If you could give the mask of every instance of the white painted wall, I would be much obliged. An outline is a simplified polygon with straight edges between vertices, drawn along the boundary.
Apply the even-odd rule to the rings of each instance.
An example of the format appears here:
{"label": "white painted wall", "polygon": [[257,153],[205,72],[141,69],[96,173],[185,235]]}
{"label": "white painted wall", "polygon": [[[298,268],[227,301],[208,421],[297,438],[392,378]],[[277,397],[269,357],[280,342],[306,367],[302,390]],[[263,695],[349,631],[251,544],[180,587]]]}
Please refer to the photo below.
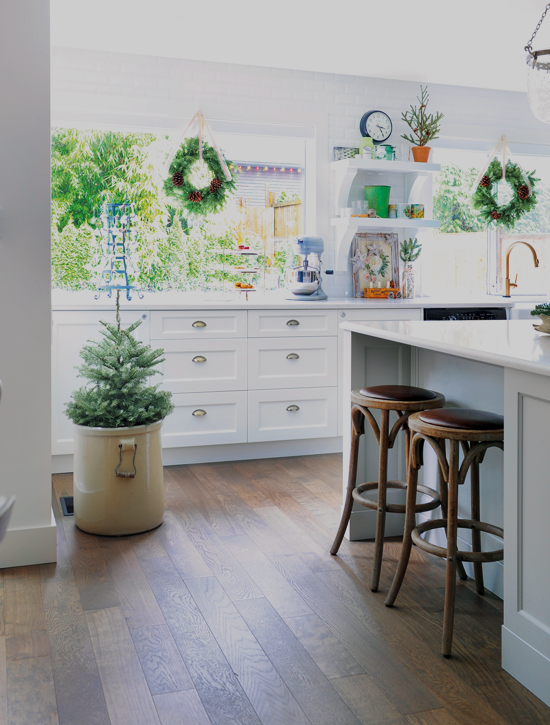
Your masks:
{"label": "white painted wall", "polygon": [[[400,119],[402,111],[415,101],[419,88],[418,83],[364,77],[149,56],[54,47],[52,59],[52,124],[96,127],[181,130],[200,105],[215,132],[237,130],[236,122],[250,122],[251,133],[280,133],[285,126],[314,126],[316,146],[316,229],[328,245],[324,260],[329,270],[333,263],[332,254],[334,231],[328,219],[334,214],[333,177],[329,167],[334,146],[353,146],[359,139],[358,123],[365,110],[377,108],[387,111],[395,124],[390,143],[400,143],[400,134],[408,130]],[[500,134],[506,132],[513,152],[538,150],[550,154],[550,128],[532,116],[524,93],[430,84],[431,107],[445,114],[441,138],[434,146],[457,147],[467,139],[467,147],[489,152]],[[351,274],[343,272],[326,278],[326,290],[333,295],[343,295],[346,289],[351,293]],[[308,175],[313,168],[308,157]]]}
{"label": "white painted wall", "polygon": [[49,0],[3,0],[0,6],[0,194],[0,376],[4,387],[0,413],[0,494],[17,496],[9,530],[0,548],[0,567],[54,561],[56,532],[51,513],[50,455],[50,348],[51,326],[50,297],[50,79]]}

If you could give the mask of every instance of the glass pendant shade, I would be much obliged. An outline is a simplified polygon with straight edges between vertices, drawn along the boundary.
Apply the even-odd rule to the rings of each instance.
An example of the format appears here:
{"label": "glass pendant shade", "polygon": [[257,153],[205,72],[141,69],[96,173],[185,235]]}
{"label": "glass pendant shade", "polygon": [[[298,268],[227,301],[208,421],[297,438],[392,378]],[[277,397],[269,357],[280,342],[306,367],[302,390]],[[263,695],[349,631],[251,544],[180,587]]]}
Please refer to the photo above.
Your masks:
{"label": "glass pendant shade", "polygon": [[527,56],[528,89],[528,100],[530,108],[534,116],[542,122],[550,124],[550,51],[539,51],[535,57],[530,52]]}

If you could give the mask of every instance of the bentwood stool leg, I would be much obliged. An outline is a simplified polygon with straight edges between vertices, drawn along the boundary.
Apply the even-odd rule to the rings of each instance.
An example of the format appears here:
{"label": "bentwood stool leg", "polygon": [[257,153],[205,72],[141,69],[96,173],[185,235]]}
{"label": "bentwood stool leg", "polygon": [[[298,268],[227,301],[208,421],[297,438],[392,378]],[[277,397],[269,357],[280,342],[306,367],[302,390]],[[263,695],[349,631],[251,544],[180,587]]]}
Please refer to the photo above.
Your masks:
{"label": "bentwood stool leg", "polygon": [[415,507],[417,491],[418,477],[418,470],[415,460],[415,447],[422,443],[418,439],[417,442],[413,435],[412,439],[409,460],[407,489],[406,508],[404,532],[401,552],[396,572],[389,592],[385,602],[386,606],[393,606],[402,584],[407,568],[410,556],[412,545],[412,532],[415,526]]}
{"label": "bentwood stool leg", "polygon": [[[479,458],[476,458],[472,464],[470,470],[471,492],[471,517],[473,521],[480,521],[480,502],[479,479]],[[474,562],[473,565],[476,585],[476,589],[479,594],[484,594],[483,566],[481,562]],[[481,532],[477,529],[472,528],[471,532],[472,538],[472,548],[473,552],[481,552]]]}
{"label": "bentwood stool leg", "polygon": [[459,465],[459,442],[451,439],[450,444],[449,469],[449,484],[447,518],[447,557],[444,614],[442,649],[442,655],[447,657],[451,655],[454,618],[454,611],[456,588],[457,546],[458,493]]}
{"label": "bentwood stool leg", "polygon": [[351,413],[352,421],[352,432],[350,458],[348,484],[344,508],[340,524],[335,538],[330,551],[331,555],[336,555],[339,549],[343,539],[350,519],[353,506],[353,491],[356,485],[359,449],[360,438],[364,431],[364,418],[361,410],[354,406]]}
{"label": "bentwood stool leg", "polygon": [[[440,465],[438,471],[438,486],[441,500],[442,518],[446,520],[447,518],[448,496],[447,485]],[[457,572],[460,579],[465,581],[468,578],[463,564],[461,560],[457,558]]]}
{"label": "bentwood stool leg", "polygon": [[380,435],[379,458],[378,491],[378,504],[375,543],[374,562],[371,580],[371,591],[377,591],[379,584],[383,553],[386,514],[387,496],[387,478],[388,456],[389,418],[390,411],[383,409],[381,412]]}

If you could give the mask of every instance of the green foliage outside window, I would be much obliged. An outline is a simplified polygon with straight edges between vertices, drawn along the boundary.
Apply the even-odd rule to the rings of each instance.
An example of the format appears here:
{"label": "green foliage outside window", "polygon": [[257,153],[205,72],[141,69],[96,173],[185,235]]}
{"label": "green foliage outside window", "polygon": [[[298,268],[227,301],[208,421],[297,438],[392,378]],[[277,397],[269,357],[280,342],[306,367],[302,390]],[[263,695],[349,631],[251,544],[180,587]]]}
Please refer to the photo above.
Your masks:
{"label": "green foliage outside window", "polygon": [[[441,221],[440,233],[464,233],[484,231],[486,227],[472,204],[471,188],[479,172],[477,168],[464,169],[452,164],[448,166],[443,166],[435,182],[434,191],[434,218]],[[529,234],[537,234],[550,232],[550,190],[542,181],[537,184],[537,204],[533,211],[523,216],[515,225],[512,233]]]}
{"label": "green foliage outside window", "polygon": [[459,233],[483,231],[486,227],[479,218],[477,212],[472,205],[470,190],[479,172],[476,168],[465,169],[452,164],[442,167],[435,184],[434,195],[434,218],[441,221],[440,233]]}
{"label": "green foliage outside window", "polygon": [[[290,242],[267,256],[262,238],[239,227],[241,221],[230,203],[219,214],[211,214],[205,219],[195,219],[171,205],[162,188],[163,180],[158,172],[164,163],[171,147],[170,139],[149,134],[54,129],[52,135],[52,287],[70,290],[96,290],[96,282],[89,267],[94,251],[94,218],[104,203],[133,202],[139,219],[137,226],[139,242],[137,251],[140,271],[139,285],[146,290],[171,290],[196,291],[221,288],[243,280],[243,276],[233,272],[231,266],[238,264],[259,267],[260,271],[251,281],[260,282],[264,271],[282,271],[294,261]],[[223,256],[222,249],[235,249],[243,241],[260,254],[255,258]]]}

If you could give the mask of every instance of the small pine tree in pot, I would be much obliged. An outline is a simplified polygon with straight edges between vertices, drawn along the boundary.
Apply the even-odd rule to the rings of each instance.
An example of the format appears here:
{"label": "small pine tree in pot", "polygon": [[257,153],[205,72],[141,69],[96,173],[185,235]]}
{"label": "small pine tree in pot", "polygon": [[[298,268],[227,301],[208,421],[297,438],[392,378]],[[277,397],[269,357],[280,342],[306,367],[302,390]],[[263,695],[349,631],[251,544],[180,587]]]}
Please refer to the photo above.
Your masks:
{"label": "small pine tree in pot", "polygon": [[79,369],[79,376],[87,379],[89,384],[74,392],[66,406],[66,414],[74,422],[74,504],[75,522],[79,528],[90,533],[106,535],[125,535],[142,532],[157,527],[162,521],[164,510],[164,494],[161,441],[162,420],[174,410],[170,393],[147,385],[148,378],[161,372],[154,368],[163,361],[163,349],[153,350],[132,335],[141,323],[140,319],[125,329],[121,326],[118,293],[115,325],[103,322],[102,341],[92,341],[80,351],[84,363]]}

